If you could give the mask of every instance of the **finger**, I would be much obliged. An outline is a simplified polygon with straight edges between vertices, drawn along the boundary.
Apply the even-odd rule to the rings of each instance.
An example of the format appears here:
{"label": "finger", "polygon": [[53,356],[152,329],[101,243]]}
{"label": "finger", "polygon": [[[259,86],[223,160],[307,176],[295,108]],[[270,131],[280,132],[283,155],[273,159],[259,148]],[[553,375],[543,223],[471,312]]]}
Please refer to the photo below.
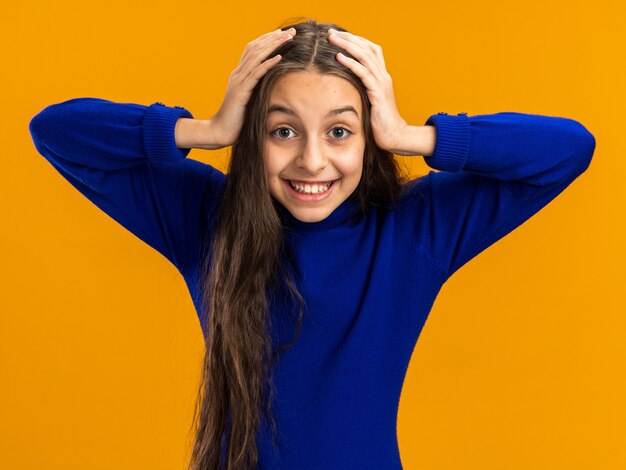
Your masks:
{"label": "finger", "polygon": [[235,101],[238,102],[245,106],[249,99],[252,91],[262,76],[272,67],[279,62],[282,57],[281,55],[276,55],[266,60],[259,65],[243,80],[238,84]]}
{"label": "finger", "polygon": [[[329,40],[334,42],[337,45],[344,48],[359,60],[368,60],[373,63],[377,60],[378,64],[377,69],[386,69],[381,47],[366,39],[356,35],[346,32],[337,32],[333,35],[329,35]],[[362,57],[359,57],[359,50],[354,46],[356,45],[360,46],[363,52],[361,53]],[[336,31],[332,29],[329,31]],[[368,54],[366,56],[362,54]]]}
{"label": "finger", "polygon": [[290,34],[282,33],[285,35],[273,39],[272,42],[267,43],[262,49],[255,51],[251,49],[249,59],[243,61],[237,74],[243,82],[249,77],[259,65],[263,61],[269,59],[269,55],[284,42],[289,41],[294,38]]}
{"label": "finger", "polygon": [[[347,32],[337,31],[331,28],[328,32],[334,34],[333,38],[329,33],[329,41],[345,49],[358,59],[361,60],[358,56],[358,51],[349,49],[351,44],[359,44],[363,50],[368,52],[371,57],[369,60],[373,63],[377,63],[376,69],[384,74],[386,71],[386,66],[382,50],[380,46],[364,38]],[[362,60],[367,60],[364,56]],[[376,71],[375,75],[380,75]]]}
{"label": "finger", "polygon": [[344,65],[354,72],[361,80],[368,90],[372,91],[377,90],[378,86],[377,85],[379,82],[376,77],[372,74],[368,68],[359,62],[339,52],[336,55],[337,60]]}
{"label": "finger", "polygon": [[[263,52],[262,58],[265,59],[269,53],[285,40],[292,38],[296,35],[296,31],[293,27],[284,31],[280,28],[274,31],[265,34],[253,41],[247,44],[244,50],[240,63],[246,62],[250,55],[259,55]],[[268,48],[270,51],[265,52]]]}
{"label": "finger", "polygon": [[259,48],[265,45],[274,41],[280,37],[284,37],[285,32],[280,29],[278,29],[271,32],[265,34],[254,40],[249,42],[245,47],[242,56],[240,60],[240,64],[244,63],[249,59],[250,55],[258,52]]}
{"label": "finger", "polygon": [[352,42],[344,38],[340,38],[336,36],[329,36],[329,40],[349,53],[359,61],[363,65],[369,69],[372,74],[380,80],[382,80],[387,72],[383,62],[381,62],[379,58],[368,46],[363,43]]}
{"label": "finger", "polygon": [[255,68],[263,61],[267,59],[269,55],[283,43],[294,38],[290,31],[288,32],[281,31],[280,35],[267,38],[266,39],[265,43],[257,44],[249,49],[242,59],[235,73],[242,81],[247,79]]}
{"label": "finger", "polygon": [[381,47],[365,38],[349,32],[345,31],[339,31],[332,28],[328,29],[329,34],[335,34],[339,37],[348,40],[353,40],[361,43],[369,48],[373,51]]}
{"label": "finger", "polygon": [[261,62],[270,59],[270,55],[282,44],[287,41],[291,40],[294,36],[283,36],[265,45],[265,47],[255,52],[251,50],[251,55],[249,59],[242,64],[242,68],[241,75],[244,80],[258,67]]}
{"label": "finger", "polygon": [[246,87],[250,92],[258,82],[267,72],[270,69],[282,59],[282,55],[278,54],[266,60],[256,67],[251,73],[248,78],[248,83],[246,83]]}
{"label": "finger", "polygon": [[293,38],[297,32],[295,28],[292,27],[287,30],[278,29],[268,34],[264,37],[258,38],[260,39],[249,44],[251,50],[255,52],[267,49],[271,47],[277,47],[276,44],[286,39]]}

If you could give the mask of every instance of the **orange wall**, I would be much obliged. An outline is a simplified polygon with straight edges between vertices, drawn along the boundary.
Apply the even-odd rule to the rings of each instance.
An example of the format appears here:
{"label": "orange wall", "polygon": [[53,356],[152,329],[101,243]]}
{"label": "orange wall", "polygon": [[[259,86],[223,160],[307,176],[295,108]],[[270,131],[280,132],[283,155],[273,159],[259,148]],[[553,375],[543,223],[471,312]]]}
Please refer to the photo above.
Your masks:
{"label": "orange wall", "polygon": [[[214,2],[111,1],[97,5],[91,2],[37,0],[5,6],[0,32],[3,165],[0,203],[5,222],[1,234],[4,257],[0,281],[0,469],[183,469],[187,453],[188,436],[204,344],[193,306],[181,276],[168,261],[114,222],[70,186],[35,150],[28,131],[29,119],[50,103],[87,96],[148,105],[156,101],[184,106],[200,119],[212,117],[221,103],[229,74],[236,65],[247,42],[279,26],[290,16],[304,15],[336,23],[381,45],[394,83],[399,111],[409,124],[420,125],[435,112],[480,114],[513,111],[570,117],[583,123],[596,137],[597,148],[590,168],[541,212],[459,270],[442,289],[416,347],[405,382],[398,418],[398,439],[405,469],[626,469],[626,303],[623,296],[626,199],[622,183],[626,167],[624,138],[625,74],[623,18],[617,1],[474,1],[362,3],[319,0],[299,3],[238,2],[215,6]],[[193,149],[189,156],[226,170],[227,152]],[[421,157],[401,157],[416,177],[429,170]]]}

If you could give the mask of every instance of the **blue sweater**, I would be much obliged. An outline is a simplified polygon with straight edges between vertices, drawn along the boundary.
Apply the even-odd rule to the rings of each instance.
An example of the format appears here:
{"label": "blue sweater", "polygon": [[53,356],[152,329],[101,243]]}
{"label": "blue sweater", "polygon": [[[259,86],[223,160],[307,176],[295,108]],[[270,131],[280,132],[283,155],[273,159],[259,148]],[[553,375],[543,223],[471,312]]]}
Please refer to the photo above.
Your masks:
{"label": "blue sweater", "polygon": [[[402,386],[411,354],[434,301],[444,282],[464,264],[528,219],[558,195],[588,167],[596,146],[594,136],[579,122],[566,118],[508,112],[494,114],[469,116],[440,113],[430,116],[425,124],[436,126],[436,144],[432,157],[422,157],[433,170],[407,184],[406,191],[393,211],[372,206],[363,217],[357,217],[357,205],[349,198],[322,222],[300,222],[280,205],[287,243],[299,280],[297,285],[307,304],[300,337],[275,365],[276,396],[273,405],[279,432],[276,449],[272,447],[267,428],[259,429],[260,470],[402,469],[396,435],[396,420]],[[90,98],[77,98],[46,107],[31,120],[29,128],[36,148],[58,172],[98,207],[173,263],[183,276],[200,315],[199,269],[202,239],[216,218],[227,175],[204,163],[186,158],[190,150],[175,147],[174,127],[178,117],[194,117],[184,107],[155,103],[149,106]],[[293,326],[277,320],[272,332],[281,344],[293,337]],[[270,313],[278,320],[286,318],[280,311],[290,307],[271,298]]]}

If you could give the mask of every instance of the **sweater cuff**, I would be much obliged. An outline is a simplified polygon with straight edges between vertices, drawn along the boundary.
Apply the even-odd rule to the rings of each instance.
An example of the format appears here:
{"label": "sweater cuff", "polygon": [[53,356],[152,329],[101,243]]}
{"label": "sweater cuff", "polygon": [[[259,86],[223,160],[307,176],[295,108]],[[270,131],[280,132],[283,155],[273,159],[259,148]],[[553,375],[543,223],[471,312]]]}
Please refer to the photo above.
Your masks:
{"label": "sweater cuff", "polygon": [[462,170],[467,160],[470,146],[470,121],[466,113],[461,113],[457,115],[449,115],[446,113],[438,113],[429,117],[424,125],[434,125],[436,129],[436,135],[435,148],[431,157],[424,157],[426,164],[435,169],[444,171],[455,172]]}
{"label": "sweater cuff", "polygon": [[176,146],[175,136],[174,131],[177,120],[181,117],[193,118],[192,114],[184,108],[179,106],[171,107],[167,106],[160,102],[157,102],[150,105],[145,112],[143,122],[143,143],[146,155],[149,160],[160,161],[175,161],[183,159],[190,153],[190,148],[181,149]]}

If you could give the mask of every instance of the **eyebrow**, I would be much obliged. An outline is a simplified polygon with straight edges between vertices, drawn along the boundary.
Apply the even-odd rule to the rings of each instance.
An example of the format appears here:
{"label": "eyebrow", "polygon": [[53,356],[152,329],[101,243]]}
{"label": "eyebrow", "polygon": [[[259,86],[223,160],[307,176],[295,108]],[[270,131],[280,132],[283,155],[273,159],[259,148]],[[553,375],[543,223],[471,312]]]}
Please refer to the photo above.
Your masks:
{"label": "eyebrow", "polygon": [[[359,117],[357,110],[352,106],[343,106],[345,107],[337,108],[332,110],[327,113],[326,117],[330,117],[338,115],[347,112],[351,112],[355,114],[358,119]],[[270,106],[267,113],[268,115],[273,112],[281,112],[293,116],[297,116],[297,113],[293,110],[281,105],[275,104]]]}

